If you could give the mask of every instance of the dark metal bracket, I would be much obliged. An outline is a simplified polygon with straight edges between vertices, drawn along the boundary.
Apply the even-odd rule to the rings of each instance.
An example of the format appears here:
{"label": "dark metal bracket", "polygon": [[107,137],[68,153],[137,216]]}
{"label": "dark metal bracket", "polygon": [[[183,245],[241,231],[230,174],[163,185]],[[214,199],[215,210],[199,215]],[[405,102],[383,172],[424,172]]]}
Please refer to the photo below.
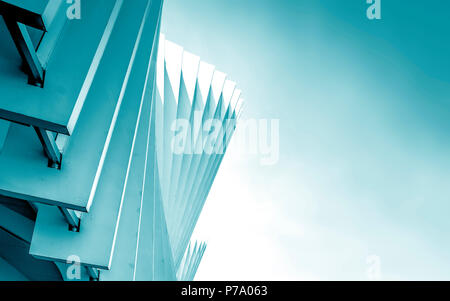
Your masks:
{"label": "dark metal bracket", "polygon": [[14,42],[17,49],[24,63],[27,72],[29,76],[29,84],[35,85],[43,88],[44,84],[45,76],[45,71],[40,62],[33,44],[27,29],[25,25],[16,21],[7,16],[3,16],[5,22]]}
{"label": "dark metal bracket", "polygon": [[69,230],[73,232],[79,232],[80,228],[80,224],[81,220],[80,218],[74,210],[61,207],[58,207],[58,208],[62,214],[65,220],[69,226]]}
{"label": "dark metal bracket", "polygon": [[87,272],[89,276],[91,281],[99,281],[100,275],[100,271],[96,268],[94,268],[90,266],[86,266]]}
{"label": "dark metal bracket", "polygon": [[49,167],[60,169],[62,160],[62,155],[56,143],[56,137],[54,133],[50,131],[38,127],[34,127],[34,128],[43,147],[44,151],[46,155],[49,160]]}

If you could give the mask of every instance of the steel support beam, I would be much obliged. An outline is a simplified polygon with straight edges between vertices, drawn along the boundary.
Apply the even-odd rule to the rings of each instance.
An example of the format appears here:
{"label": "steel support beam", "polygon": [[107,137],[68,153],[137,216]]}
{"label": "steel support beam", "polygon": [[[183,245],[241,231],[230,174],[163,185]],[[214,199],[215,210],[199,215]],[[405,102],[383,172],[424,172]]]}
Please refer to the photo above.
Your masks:
{"label": "steel support beam", "polygon": [[99,280],[100,272],[97,268],[94,268],[90,266],[86,266],[87,272],[92,282],[93,281],[97,281]]}
{"label": "steel support beam", "polygon": [[58,207],[64,218],[69,226],[71,231],[76,232],[80,231],[79,230],[80,224],[80,218],[74,210],[69,209],[61,207]]}
{"label": "steel support beam", "polygon": [[41,129],[43,128],[34,127],[35,130],[43,147],[44,151],[50,162],[49,166],[53,167],[57,167],[60,168],[61,164],[61,158],[62,156],[56,143],[56,138],[54,133],[47,130]]}
{"label": "steel support beam", "polygon": [[15,20],[7,16],[3,16],[5,22],[10,33],[12,37],[16,47],[19,52],[27,70],[26,70],[29,76],[29,84],[35,85],[43,87],[44,83],[45,71],[42,66],[39,60],[35,49],[25,24],[19,23]]}

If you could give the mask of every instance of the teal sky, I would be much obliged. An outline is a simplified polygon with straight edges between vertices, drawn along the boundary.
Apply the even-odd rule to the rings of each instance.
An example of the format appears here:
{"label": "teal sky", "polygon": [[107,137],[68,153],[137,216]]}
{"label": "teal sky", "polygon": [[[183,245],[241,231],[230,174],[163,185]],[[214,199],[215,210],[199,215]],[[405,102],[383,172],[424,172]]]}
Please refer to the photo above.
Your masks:
{"label": "teal sky", "polygon": [[176,42],[228,74],[243,91],[246,103],[243,118],[280,119],[280,161],[272,166],[261,166],[257,157],[233,151],[233,143],[223,162],[196,230],[196,236],[206,239],[209,244],[197,276],[198,280],[367,280],[367,257],[374,254],[380,258],[382,280],[450,280],[450,184],[450,2],[437,0],[382,0],[382,20],[368,20],[366,0],[225,0],[165,0],[162,29],[167,39]]}

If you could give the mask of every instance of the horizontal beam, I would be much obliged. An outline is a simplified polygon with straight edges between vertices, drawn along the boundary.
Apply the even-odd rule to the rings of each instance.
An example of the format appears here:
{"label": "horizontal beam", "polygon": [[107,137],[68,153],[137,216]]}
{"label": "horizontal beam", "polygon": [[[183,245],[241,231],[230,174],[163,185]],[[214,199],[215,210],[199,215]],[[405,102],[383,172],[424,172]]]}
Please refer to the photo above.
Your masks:
{"label": "horizontal beam", "polygon": [[[0,30],[0,40],[2,44],[0,48],[0,64],[5,72],[0,72],[0,118],[35,126],[66,135],[71,135],[78,122],[78,118],[84,108],[85,100],[100,80],[97,71],[103,65],[102,56],[109,51],[108,41],[111,36],[120,8],[115,0],[109,0],[87,1],[83,2],[83,21],[69,22],[66,15],[66,1],[56,0],[63,2],[50,26],[41,41],[37,50],[37,56],[44,69],[51,71],[45,73],[45,89],[38,89],[32,85],[24,85],[25,78],[17,66],[20,66],[20,57],[11,55],[16,49],[12,41],[8,30]],[[114,68],[114,73],[120,73],[120,64],[113,63]],[[0,17],[0,29],[4,26],[3,18]],[[123,74],[116,75],[123,78]]]}

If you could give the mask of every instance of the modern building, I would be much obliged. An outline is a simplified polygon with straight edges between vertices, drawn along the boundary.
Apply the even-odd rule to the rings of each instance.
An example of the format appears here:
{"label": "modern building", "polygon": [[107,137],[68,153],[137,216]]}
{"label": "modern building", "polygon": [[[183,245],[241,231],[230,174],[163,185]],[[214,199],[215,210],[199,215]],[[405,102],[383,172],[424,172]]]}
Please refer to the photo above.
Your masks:
{"label": "modern building", "polygon": [[192,280],[205,251],[206,243],[190,242],[193,231],[235,128],[242,104],[240,90],[219,71],[165,38],[159,31],[163,0],[107,0],[85,1],[43,0],[2,0],[0,4],[0,149],[0,280]]}

